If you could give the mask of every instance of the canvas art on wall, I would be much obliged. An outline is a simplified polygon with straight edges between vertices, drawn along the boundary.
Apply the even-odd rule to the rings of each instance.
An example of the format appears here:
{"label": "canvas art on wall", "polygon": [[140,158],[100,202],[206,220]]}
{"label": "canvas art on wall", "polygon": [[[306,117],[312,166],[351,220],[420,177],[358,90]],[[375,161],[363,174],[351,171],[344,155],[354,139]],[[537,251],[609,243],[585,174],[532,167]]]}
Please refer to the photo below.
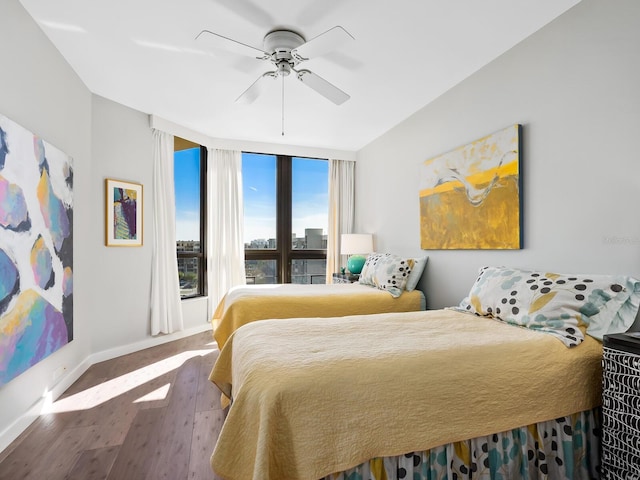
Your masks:
{"label": "canvas art on wall", "polygon": [[73,171],[71,158],[39,137],[0,114],[0,385],[5,384],[66,344],[73,340]]}
{"label": "canvas art on wall", "polygon": [[521,188],[520,166],[521,158],[521,125],[514,125],[426,161],[421,167],[420,188],[420,225],[422,249],[522,249]]}
{"label": "canvas art on wall", "polygon": [[143,204],[142,185],[134,183],[110,179],[106,179],[106,246],[142,246],[142,222]]}

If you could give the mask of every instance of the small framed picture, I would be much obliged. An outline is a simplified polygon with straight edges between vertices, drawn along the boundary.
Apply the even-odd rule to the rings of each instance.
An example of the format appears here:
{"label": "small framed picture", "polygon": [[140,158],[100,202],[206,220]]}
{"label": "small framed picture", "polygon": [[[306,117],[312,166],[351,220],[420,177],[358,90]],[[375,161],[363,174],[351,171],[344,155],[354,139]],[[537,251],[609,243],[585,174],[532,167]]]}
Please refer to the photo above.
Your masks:
{"label": "small framed picture", "polygon": [[106,178],[105,184],[106,196],[106,246],[142,246],[143,240],[143,186],[140,184]]}

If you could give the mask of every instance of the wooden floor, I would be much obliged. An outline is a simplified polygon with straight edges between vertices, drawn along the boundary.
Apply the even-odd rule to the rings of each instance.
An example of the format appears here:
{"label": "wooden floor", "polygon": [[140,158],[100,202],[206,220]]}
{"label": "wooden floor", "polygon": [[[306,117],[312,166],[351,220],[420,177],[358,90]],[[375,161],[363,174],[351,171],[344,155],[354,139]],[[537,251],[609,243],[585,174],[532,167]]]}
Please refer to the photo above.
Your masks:
{"label": "wooden floor", "polygon": [[218,353],[210,332],[202,333],[91,366],[52,406],[52,412],[41,415],[22,435],[0,454],[0,480],[58,479],[75,480],[147,480],[218,479],[211,471],[209,461],[225,415],[221,408],[219,390],[207,379]]}

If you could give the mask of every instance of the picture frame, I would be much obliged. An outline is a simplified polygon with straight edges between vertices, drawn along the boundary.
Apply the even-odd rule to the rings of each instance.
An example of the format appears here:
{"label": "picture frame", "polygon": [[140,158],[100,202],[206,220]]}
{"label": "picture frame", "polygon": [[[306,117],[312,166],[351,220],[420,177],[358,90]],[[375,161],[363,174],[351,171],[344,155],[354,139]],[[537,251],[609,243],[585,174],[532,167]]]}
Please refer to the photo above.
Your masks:
{"label": "picture frame", "polygon": [[421,246],[422,250],[441,249],[482,249],[505,250],[521,249],[523,244],[522,225],[522,125],[515,124],[423,162],[420,174],[420,220]]}
{"label": "picture frame", "polygon": [[105,182],[105,203],[106,207],[105,216],[106,221],[105,230],[106,237],[105,242],[106,246],[134,247],[143,245],[143,184],[107,178]]}

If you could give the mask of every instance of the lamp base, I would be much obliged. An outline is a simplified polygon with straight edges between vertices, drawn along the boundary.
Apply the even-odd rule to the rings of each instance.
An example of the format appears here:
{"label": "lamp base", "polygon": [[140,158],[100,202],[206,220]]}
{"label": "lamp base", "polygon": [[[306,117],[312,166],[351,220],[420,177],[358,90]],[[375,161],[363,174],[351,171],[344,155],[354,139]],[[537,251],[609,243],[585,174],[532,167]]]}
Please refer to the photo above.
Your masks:
{"label": "lamp base", "polygon": [[360,274],[366,260],[365,256],[355,254],[357,255],[352,255],[348,258],[347,265],[347,269],[350,273],[355,274]]}

